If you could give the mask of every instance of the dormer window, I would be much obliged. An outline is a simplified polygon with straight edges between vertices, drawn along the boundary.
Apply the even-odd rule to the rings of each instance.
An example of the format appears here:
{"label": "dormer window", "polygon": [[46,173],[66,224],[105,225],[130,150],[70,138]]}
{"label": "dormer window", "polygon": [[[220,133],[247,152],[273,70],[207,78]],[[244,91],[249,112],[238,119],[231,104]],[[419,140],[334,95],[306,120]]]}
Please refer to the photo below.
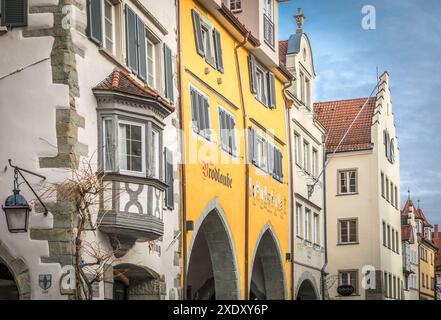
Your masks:
{"label": "dormer window", "polygon": [[238,12],[242,11],[242,1],[240,0],[230,0],[230,10],[235,13]]}

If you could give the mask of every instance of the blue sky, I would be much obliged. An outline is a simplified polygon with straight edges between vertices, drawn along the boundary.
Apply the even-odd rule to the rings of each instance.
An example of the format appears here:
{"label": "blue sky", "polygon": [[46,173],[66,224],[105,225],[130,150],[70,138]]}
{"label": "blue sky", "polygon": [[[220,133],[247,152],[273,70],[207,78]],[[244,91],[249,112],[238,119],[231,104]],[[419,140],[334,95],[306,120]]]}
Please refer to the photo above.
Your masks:
{"label": "blue sky", "polygon": [[[315,101],[364,97],[369,95],[375,85],[378,66],[380,74],[386,69],[390,74],[393,105],[400,146],[401,166],[401,182],[402,202],[407,198],[407,191],[410,187],[413,200],[421,199],[421,206],[432,223],[441,223],[441,88],[441,4],[439,0],[291,0],[280,5],[280,40],[286,39],[297,29],[293,18],[298,7],[302,8],[307,19],[304,28],[312,43],[317,74],[315,96]],[[362,9],[365,5],[373,5],[376,10],[376,30],[365,30],[360,26],[363,18]]]}

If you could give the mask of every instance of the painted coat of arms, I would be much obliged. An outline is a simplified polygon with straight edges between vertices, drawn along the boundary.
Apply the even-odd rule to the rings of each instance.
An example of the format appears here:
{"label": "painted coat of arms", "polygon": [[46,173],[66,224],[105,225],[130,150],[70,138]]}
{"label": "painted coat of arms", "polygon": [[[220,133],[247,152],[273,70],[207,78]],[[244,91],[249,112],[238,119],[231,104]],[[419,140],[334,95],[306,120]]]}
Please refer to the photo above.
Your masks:
{"label": "painted coat of arms", "polygon": [[39,284],[40,288],[44,290],[48,290],[51,287],[52,283],[52,275],[50,274],[42,274],[44,275],[39,275]]}

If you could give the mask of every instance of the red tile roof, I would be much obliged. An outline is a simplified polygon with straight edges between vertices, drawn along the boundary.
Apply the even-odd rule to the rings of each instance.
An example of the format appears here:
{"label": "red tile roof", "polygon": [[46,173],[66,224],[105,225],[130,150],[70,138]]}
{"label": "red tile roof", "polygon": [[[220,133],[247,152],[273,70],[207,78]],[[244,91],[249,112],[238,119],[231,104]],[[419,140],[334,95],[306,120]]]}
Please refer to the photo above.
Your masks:
{"label": "red tile roof", "polygon": [[402,241],[409,241],[411,239],[412,231],[412,226],[410,225],[403,225],[401,228]]}
{"label": "red tile roof", "polygon": [[151,99],[155,99],[168,109],[174,112],[175,106],[166,99],[162,97],[156,92],[146,87],[141,84],[136,80],[127,72],[123,70],[115,70],[105,79],[92,90],[97,90],[114,91],[134,95],[139,97]]}
{"label": "red tile roof", "polygon": [[288,40],[283,40],[285,41],[279,41],[279,61],[280,65],[286,66],[286,57],[288,49]]}
{"label": "red tile roof", "polygon": [[371,132],[372,120],[376,103],[376,97],[371,98],[364,98],[314,103],[314,110],[318,120],[328,130],[327,152],[334,152],[349,127],[359,113],[362,106],[367,102],[360,114],[345,138],[337,152],[342,152],[368,150],[372,149]]}

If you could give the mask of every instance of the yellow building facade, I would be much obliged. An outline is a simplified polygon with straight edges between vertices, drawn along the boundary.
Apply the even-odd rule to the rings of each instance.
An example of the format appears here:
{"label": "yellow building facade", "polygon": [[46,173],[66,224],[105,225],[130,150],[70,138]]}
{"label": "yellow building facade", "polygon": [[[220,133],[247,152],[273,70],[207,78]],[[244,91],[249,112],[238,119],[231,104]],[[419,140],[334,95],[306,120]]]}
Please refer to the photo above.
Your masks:
{"label": "yellow building facade", "polygon": [[437,249],[434,243],[424,237],[419,237],[420,259],[420,300],[435,300],[436,296],[435,279],[436,279],[435,272],[435,262]]}
{"label": "yellow building facade", "polygon": [[[272,21],[272,40],[267,30],[261,38],[258,32],[252,32],[243,25],[247,18],[234,15],[227,5],[230,1],[210,0],[198,1],[182,0],[179,9],[180,53],[178,67],[180,76],[182,147],[183,162],[181,166],[182,184],[182,273],[183,299],[288,299],[289,265],[285,258],[289,250],[288,151],[286,132],[286,112],[283,91],[291,76],[278,63],[278,55],[268,55],[265,46],[278,44],[276,28],[278,2],[274,1],[272,9],[264,8],[263,15],[253,13],[257,19],[271,17]],[[269,23],[262,21],[262,25],[267,28]]]}

